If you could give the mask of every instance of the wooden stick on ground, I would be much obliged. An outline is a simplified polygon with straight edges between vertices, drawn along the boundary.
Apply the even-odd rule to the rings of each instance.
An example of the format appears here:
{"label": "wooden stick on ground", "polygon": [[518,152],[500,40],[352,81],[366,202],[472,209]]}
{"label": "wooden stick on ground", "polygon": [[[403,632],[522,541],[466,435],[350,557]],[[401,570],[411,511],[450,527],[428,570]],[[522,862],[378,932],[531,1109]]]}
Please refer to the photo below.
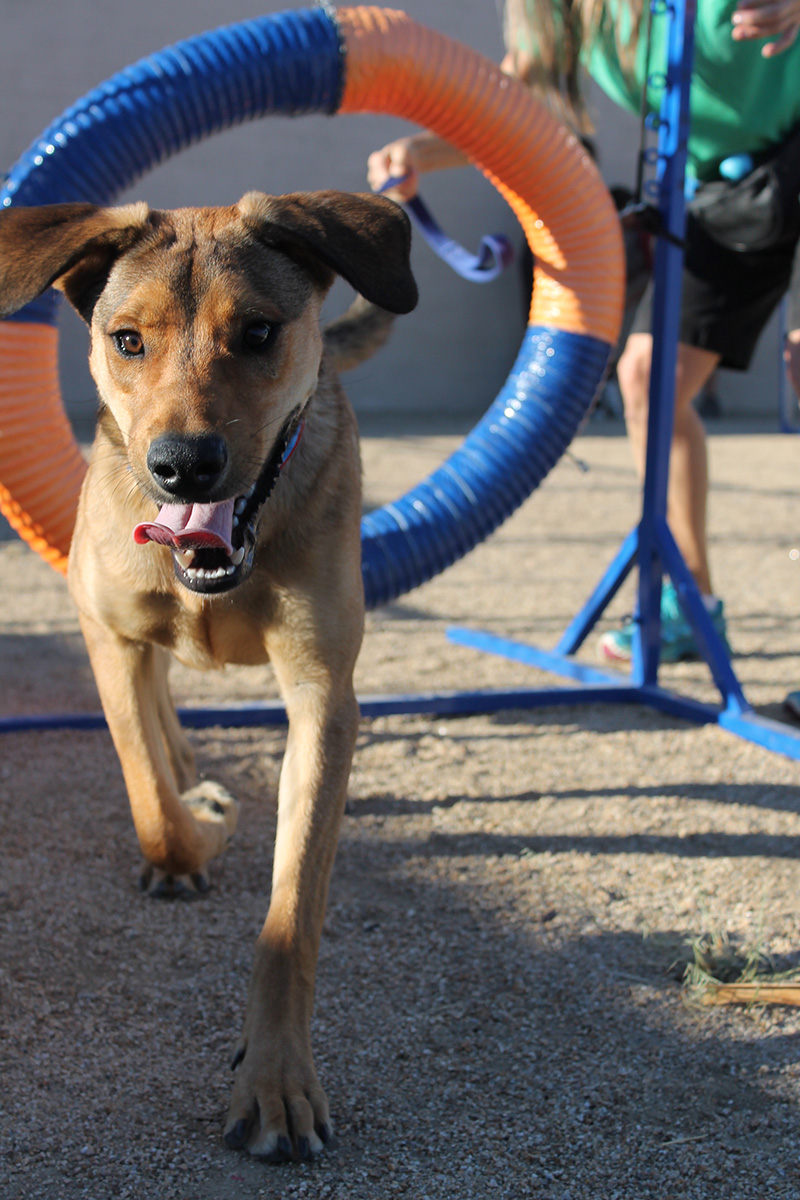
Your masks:
{"label": "wooden stick on ground", "polygon": [[706,1005],[716,1005],[740,1003],[751,1004],[777,1004],[791,1006],[800,1006],[800,983],[778,982],[745,982],[724,984],[710,981],[701,997],[702,1003]]}

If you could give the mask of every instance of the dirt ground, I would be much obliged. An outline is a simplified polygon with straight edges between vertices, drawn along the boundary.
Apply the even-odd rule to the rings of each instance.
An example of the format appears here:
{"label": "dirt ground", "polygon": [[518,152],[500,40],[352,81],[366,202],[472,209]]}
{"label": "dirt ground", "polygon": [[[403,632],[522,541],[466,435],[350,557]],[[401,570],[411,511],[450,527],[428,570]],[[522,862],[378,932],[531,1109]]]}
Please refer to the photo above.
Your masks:
{"label": "dirt ground", "polygon": [[[234,1197],[447,1200],[536,1197],[546,1200],[775,1200],[800,1197],[800,1013],[790,1009],[700,1009],[687,1006],[680,982],[690,940],[710,931],[763,947],[781,967],[800,960],[800,765],[710,726],[696,727],[640,707],[580,705],[461,718],[388,717],[363,724],[332,887],[319,971],[313,1044],[337,1127],[337,1143],[317,1164],[273,1168],[224,1149],[221,1136],[254,939],[266,913],[282,731],[218,728],[193,734],[203,772],[225,783],[244,804],[240,833],[214,869],[210,896],[192,903],[147,901],[136,891],[139,861],[118,764],[106,732],[7,733],[0,738],[0,1171],[1,1200],[229,1200]],[[548,676],[447,643],[444,630],[453,622],[550,647],[587,596],[638,515],[638,491],[619,426],[593,423],[574,446],[588,472],[567,458],[504,528],[454,568],[370,618],[357,676],[361,694],[553,683]],[[800,684],[800,558],[797,441],[773,433],[744,432],[716,423],[712,435],[711,541],[718,590],[725,597],[737,673],[756,708],[779,719],[784,691]],[[99,706],[65,583],[19,542],[0,544],[0,713],[94,712]],[[364,438],[369,502],[390,500],[440,462],[459,437],[386,435]],[[181,669],[172,678],[179,703],[205,705],[275,695],[268,670],[197,676]],[[690,664],[662,669],[663,682],[700,699],[715,697],[705,666]],[[632,606],[629,586],[602,621],[604,627]]]}

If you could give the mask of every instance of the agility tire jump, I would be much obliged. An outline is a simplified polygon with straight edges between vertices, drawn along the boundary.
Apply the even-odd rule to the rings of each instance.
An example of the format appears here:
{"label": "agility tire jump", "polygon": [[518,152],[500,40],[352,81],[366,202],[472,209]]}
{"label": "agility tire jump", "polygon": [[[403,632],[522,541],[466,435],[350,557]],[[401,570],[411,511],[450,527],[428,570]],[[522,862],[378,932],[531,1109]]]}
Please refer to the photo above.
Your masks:
{"label": "agility tire jump", "polygon": [[[509,378],[481,421],[442,466],[400,499],[364,516],[362,527],[363,574],[368,607],[384,604],[441,572],[496,529],[534,490],[569,445],[600,384],[620,326],[623,296],[623,263],[618,223],[608,194],[583,147],[525,90],[484,57],[390,9],[360,8],[294,10],[223,28],[171,46],[117,74],[67,110],[14,166],[0,195],[0,205],[37,205],[73,201],[107,204],[148,170],[197,140],[245,121],[270,115],[369,113],[395,115],[431,130],[462,149],[503,195],[521,223],[536,261],[530,322]],[[57,375],[57,294],[52,291],[0,325],[0,508],[19,535],[57,569],[64,573],[85,466],[62,404]]]}

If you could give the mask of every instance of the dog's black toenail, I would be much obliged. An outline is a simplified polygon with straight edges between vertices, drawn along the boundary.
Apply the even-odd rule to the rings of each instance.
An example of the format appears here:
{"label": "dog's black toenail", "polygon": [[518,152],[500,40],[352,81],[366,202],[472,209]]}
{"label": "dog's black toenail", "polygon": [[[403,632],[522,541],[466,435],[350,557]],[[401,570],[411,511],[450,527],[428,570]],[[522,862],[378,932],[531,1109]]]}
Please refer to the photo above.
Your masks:
{"label": "dog's black toenail", "polygon": [[202,873],[196,873],[191,876],[191,881],[195,889],[198,894],[207,894],[211,889],[211,885],[207,878]]}
{"label": "dog's black toenail", "polygon": [[238,1047],[231,1061],[230,1068],[233,1072],[243,1060],[245,1056],[246,1047]]}
{"label": "dog's black toenail", "polygon": [[327,1123],[318,1125],[316,1131],[323,1144],[328,1145],[333,1136],[333,1131],[331,1126]]}
{"label": "dog's black toenail", "polygon": [[174,876],[167,874],[158,879],[150,888],[149,893],[151,897],[159,899],[171,898],[175,895],[174,888]]}
{"label": "dog's black toenail", "polygon": [[265,1154],[254,1155],[259,1161],[269,1165],[282,1165],[287,1161],[285,1155],[277,1148]]}
{"label": "dog's black toenail", "polygon": [[256,1155],[259,1161],[272,1165],[277,1165],[292,1161],[292,1147],[290,1139],[285,1135],[280,1135],[276,1145],[272,1150],[267,1153]]}
{"label": "dog's black toenail", "polygon": [[304,1161],[311,1159],[311,1151],[310,1142],[307,1137],[302,1137],[298,1139],[298,1154],[300,1159]]}
{"label": "dog's black toenail", "polygon": [[244,1119],[240,1119],[230,1130],[225,1133],[224,1140],[227,1146],[232,1149],[240,1149],[244,1147],[247,1141],[248,1127],[248,1122]]}

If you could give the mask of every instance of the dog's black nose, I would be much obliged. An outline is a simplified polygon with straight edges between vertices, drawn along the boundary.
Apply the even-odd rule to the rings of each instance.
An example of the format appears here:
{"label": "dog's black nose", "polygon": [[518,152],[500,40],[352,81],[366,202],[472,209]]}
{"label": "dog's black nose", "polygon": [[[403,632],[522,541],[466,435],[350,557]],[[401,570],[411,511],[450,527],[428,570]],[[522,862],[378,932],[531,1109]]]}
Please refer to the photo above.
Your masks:
{"label": "dog's black nose", "polygon": [[213,490],[224,470],[227,463],[227,448],[223,439],[215,435],[186,436],[166,434],[157,438],[152,442],[147,455],[147,466],[154,479],[166,492],[189,500],[203,498]]}

